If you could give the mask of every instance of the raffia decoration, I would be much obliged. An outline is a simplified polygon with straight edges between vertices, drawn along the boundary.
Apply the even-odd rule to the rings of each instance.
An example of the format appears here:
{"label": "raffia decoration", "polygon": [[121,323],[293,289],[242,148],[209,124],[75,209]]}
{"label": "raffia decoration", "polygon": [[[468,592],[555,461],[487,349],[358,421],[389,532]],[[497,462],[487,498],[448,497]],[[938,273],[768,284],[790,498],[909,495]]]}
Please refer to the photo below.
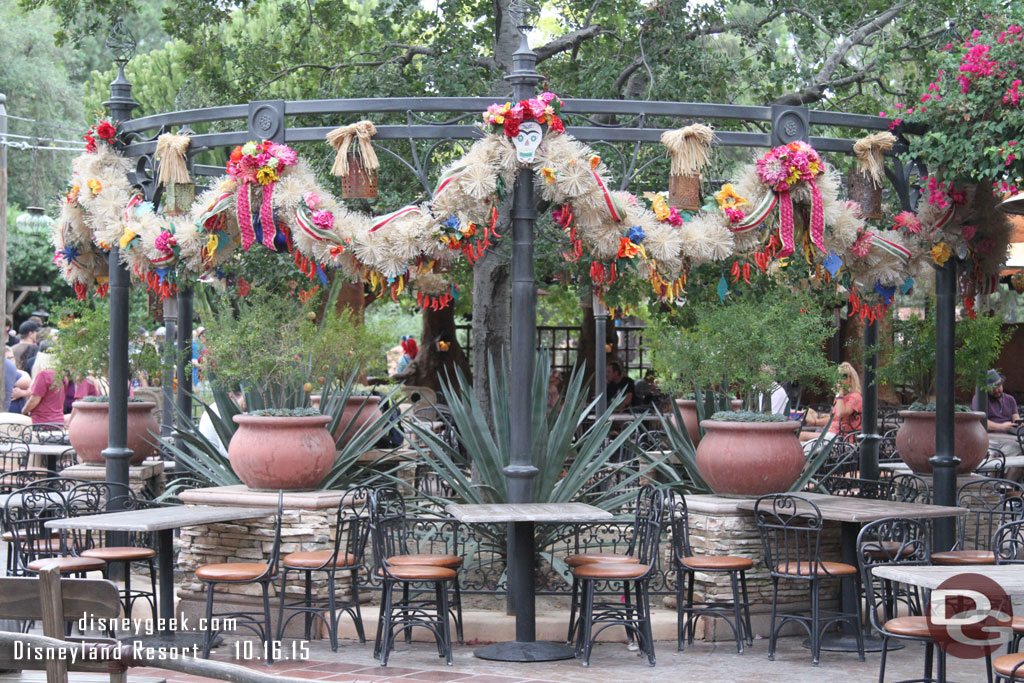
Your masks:
{"label": "raffia decoration", "polygon": [[327,133],[326,139],[337,151],[331,173],[340,177],[347,176],[349,172],[348,152],[354,137],[358,139],[358,150],[366,170],[376,170],[379,166],[379,161],[370,141],[377,131],[375,126],[370,120],[363,120],[352,124],[337,128]]}
{"label": "raffia decoration", "polygon": [[666,132],[661,137],[661,144],[668,149],[671,160],[671,175],[696,175],[704,165],[708,164],[710,148],[715,139],[714,129],[704,124],[693,124],[680,129]]}
{"label": "raffia decoration", "polygon": [[881,187],[884,175],[884,164],[883,157],[884,153],[892,148],[896,141],[896,137],[892,133],[886,132],[881,132],[862,137],[854,143],[853,150],[859,162],[859,168],[870,178],[876,187]]}
{"label": "raffia decoration", "polygon": [[190,135],[165,133],[159,136],[157,140],[156,155],[160,160],[158,182],[164,185],[171,183],[188,183],[192,182],[187,169],[186,154],[191,141]]}

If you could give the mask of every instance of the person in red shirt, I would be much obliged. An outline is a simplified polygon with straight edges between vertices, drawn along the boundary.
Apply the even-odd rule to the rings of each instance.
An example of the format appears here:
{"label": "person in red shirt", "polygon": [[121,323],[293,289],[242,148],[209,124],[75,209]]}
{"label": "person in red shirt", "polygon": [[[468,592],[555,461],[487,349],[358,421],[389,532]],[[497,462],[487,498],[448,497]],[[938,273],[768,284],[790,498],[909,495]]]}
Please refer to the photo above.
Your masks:
{"label": "person in red shirt", "polygon": [[33,381],[30,389],[31,393],[23,410],[23,414],[31,416],[33,424],[52,423],[64,424],[64,418],[63,407],[67,381],[65,377],[57,378],[50,366],[50,355],[42,353],[37,356]]}
{"label": "person in red shirt", "polygon": [[[863,404],[860,379],[858,374],[851,364],[844,362],[838,366],[839,374],[839,385],[831,413],[832,421],[828,431],[832,439],[836,435],[844,437],[861,429]],[[818,414],[809,410],[804,424],[814,426],[823,426],[828,423],[830,416]],[[810,441],[818,438],[819,432],[807,431],[800,434],[801,441]]]}

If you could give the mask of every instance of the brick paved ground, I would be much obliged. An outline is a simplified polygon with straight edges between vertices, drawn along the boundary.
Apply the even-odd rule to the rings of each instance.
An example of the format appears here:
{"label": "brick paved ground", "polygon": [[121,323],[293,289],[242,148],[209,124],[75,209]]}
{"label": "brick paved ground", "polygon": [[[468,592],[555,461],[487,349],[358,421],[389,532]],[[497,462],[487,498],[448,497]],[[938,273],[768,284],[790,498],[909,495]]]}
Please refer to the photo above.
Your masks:
{"label": "brick paved ground", "polygon": [[[336,654],[322,641],[311,643],[309,658],[303,661],[281,661],[269,667],[257,662],[242,663],[257,669],[296,679],[332,681],[409,683],[451,681],[462,683],[521,683],[541,681],[575,683],[603,682],[672,681],[732,682],[740,680],[820,683],[825,679],[847,683],[877,681],[879,654],[870,652],[865,662],[859,662],[856,654],[823,653],[820,666],[812,667],[808,650],[801,647],[802,638],[782,638],[776,661],[767,660],[767,641],[758,639],[745,655],[737,655],[730,645],[697,644],[683,653],[676,653],[674,643],[657,642],[658,665],[652,668],[622,644],[610,643],[597,645],[588,670],[575,660],[528,664],[515,664],[483,661],[472,657],[472,646],[456,646],[454,667],[446,667],[432,644],[416,642],[411,645],[399,644],[386,668],[379,667],[371,660],[372,644],[360,645],[354,641],[343,641]],[[890,653],[886,681],[922,676],[923,648],[911,643],[906,649]],[[983,662],[950,659],[950,679],[960,681],[985,681]],[[202,683],[208,679],[148,668],[131,669],[130,676],[165,677],[169,683]],[[222,647],[217,659],[229,660]],[[234,650],[233,641],[228,641],[227,650]]]}

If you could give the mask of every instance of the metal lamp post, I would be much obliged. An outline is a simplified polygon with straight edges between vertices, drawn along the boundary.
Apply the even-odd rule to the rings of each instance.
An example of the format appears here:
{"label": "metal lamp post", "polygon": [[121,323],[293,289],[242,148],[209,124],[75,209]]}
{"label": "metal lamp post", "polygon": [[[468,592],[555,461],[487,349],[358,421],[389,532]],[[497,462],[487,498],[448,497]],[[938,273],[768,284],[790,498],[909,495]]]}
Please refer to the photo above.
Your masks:
{"label": "metal lamp post", "polygon": [[[954,454],[954,380],[955,364],[954,353],[957,264],[955,258],[949,258],[944,265],[936,268],[936,326],[936,455],[930,459],[933,469],[934,503],[938,505],[954,506],[956,493],[956,469],[961,461]],[[933,546],[936,551],[943,551],[952,548],[955,538],[955,518],[936,518],[933,528]]]}
{"label": "metal lamp post", "polygon": [[[110,339],[109,344],[109,402],[108,447],[102,451],[106,464],[106,480],[127,488],[129,484],[129,462],[134,452],[127,448],[127,404],[130,379],[128,370],[129,304],[129,271],[119,260],[119,248],[114,245],[109,254]],[[106,46],[113,52],[118,69],[117,75],[111,85],[111,98],[104,103],[118,128],[131,117],[132,110],[139,105],[131,98],[131,84],[125,76],[124,67],[134,54],[135,46],[134,36],[119,21],[111,30]],[[123,508],[126,497],[116,496],[107,501],[107,509],[112,511]]]}

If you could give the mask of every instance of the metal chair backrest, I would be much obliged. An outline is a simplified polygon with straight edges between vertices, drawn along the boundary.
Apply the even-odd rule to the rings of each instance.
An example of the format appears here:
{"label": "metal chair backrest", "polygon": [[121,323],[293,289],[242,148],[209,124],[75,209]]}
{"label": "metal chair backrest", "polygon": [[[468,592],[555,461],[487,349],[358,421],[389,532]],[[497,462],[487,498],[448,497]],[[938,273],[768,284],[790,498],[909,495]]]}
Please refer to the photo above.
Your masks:
{"label": "metal chair backrest", "polygon": [[992,546],[996,559],[996,564],[1024,564],[1024,520],[1018,520],[1001,525],[993,537]]}
{"label": "metal chair backrest", "polygon": [[654,485],[648,484],[641,488],[637,495],[633,536],[628,553],[638,558],[639,563],[654,566],[658,558],[657,551],[661,533],[664,507],[664,494]]}
{"label": "metal chair backrest", "polygon": [[926,480],[915,474],[906,473],[893,475],[888,481],[886,501],[931,504],[931,489]]}
{"label": "metal chair backrest", "polygon": [[333,553],[330,562],[326,565],[331,567],[335,559],[344,554],[353,558],[353,565],[362,565],[370,527],[369,510],[371,503],[371,489],[365,486],[361,486],[349,490],[339,502],[336,517],[336,534]]}
{"label": "metal chair backrest", "polygon": [[262,579],[275,577],[278,573],[278,568],[280,556],[283,520],[283,498],[284,492],[280,489],[275,520],[275,535],[270,557],[267,564],[267,570],[258,578]]}
{"label": "metal chair backrest", "polygon": [[35,485],[41,480],[56,476],[56,473],[47,470],[27,469],[23,470],[8,471],[0,473],[0,494],[8,493],[28,486]]}
{"label": "metal chair backrest", "polygon": [[969,482],[960,487],[957,497],[958,505],[969,510],[968,514],[960,517],[958,521],[958,536],[954,549],[959,550],[990,550],[990,544],[996,531],[1004,524],[1024,518],[1024,488],[1019,483],[1004,479],[989,478]]}
{"label": "metal chair backrest", "polygon": [[370,499],[370,528],[376,569],[389,575],[387,559],[398,555],[408,554],[407,536],[406,510],[403,498],[397,489],[389,486],[373,489]]}
{"label": "metal chair backrest", "polygon": [[876,628],[880,628],[885,622],[901,613],[919,616],[924,613],[920,592],[916,590],[906,590],[891,581],[875,576],[873,570],[880,566],[903,565],[929,565],[931,561],[930,533],[927,525],[919,520],[900,518],[887,518],[872,522],[864,526],[858,535],[857,546],[857,559],[863,582],[870,621]]}
{"label": "metal chair backrest", "polygon": [[23,439],[11,436],[0,436],[0,471],[5,472],[28,469],[29,461],[30,451],[28,443]]}
{"label": "metal chair backrest", "polygon": [[897,430],[893,429],[886,432],[879,441],[879,453],[878,458],[879,462],[900,462],[901,460],[897,451],[895,439]]}
{"label": "metal chair backrest", "polygon": [[761,539],[766,563],[773,576],[805,575],[809,578],[818,576],[821,563],[820,552],[822,529],[822,518],[819,507],[806,497],[788,493],[763,495],[755,503],[754,515]]}
{"label": "metal chair backrest", "polygon": [[682,493],[671,488],[666,494],[666,508],[665,512],[671,532],[674,562],[678,565],[684,557],[690,557],[694,555],[690,541],[688,518],[688,509],[685,497]]}
{"label": "metal chair backrest", "polygon": [[[102,513],[108,510],[132,510],[138,507],[135,494],[127,485],[113,482],[102,481],[78,483],[65,493],[68,518],[88,516]],[[87,529],[70,529],[68,533],[68,544],[74,555],[102,545],[103,533]]]}
{"label": "metal chair backrest", "polygon": [[1002,450],[995,448],[989,448],[986,453],[986,458],[974,469],[978,473],[988,477],[997,478],[1001,479],[1005,477],[1006,463],[1006,457]]}
{"label": "metal chair backrest", "polygon": [[17,574],[24,574],[27,564],[39,558],[63,554],[67,551],[63,533],[56,548],[50,542],[54,534],[44,525],[47,521],[64,518],[67,510],[65,497],[61,493],[45,487],[37,486],[28,486],[8,495],[3,510],[2,527],[11,533],[13,538],[8,550],[15,558],[14,566]]}

